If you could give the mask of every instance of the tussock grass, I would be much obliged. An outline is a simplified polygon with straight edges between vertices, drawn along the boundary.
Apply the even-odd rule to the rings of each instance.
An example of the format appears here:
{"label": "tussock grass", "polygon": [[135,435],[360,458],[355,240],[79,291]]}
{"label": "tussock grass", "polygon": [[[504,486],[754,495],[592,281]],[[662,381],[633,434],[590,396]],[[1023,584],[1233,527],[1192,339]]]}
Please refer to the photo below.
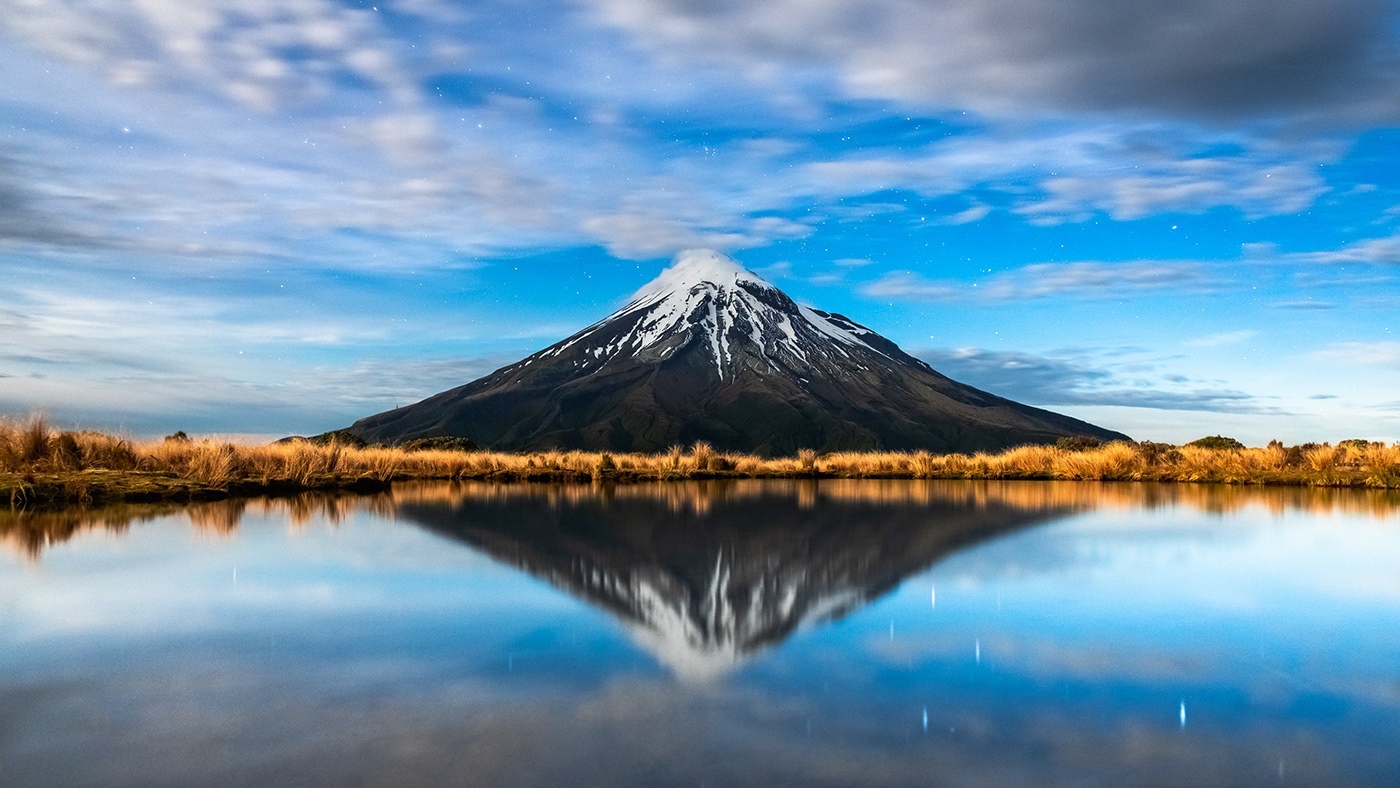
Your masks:
{"label": "tussock grass", "polygon": [[794,457],[769,458],[721,452],[703,441],[657,454],[566,451],[514,453],[444,449],[423,450],[301,441],[255,446],[189,438],[182,433],[162,441],[140,442],[94,431],[60,431],[38,416],[23,420],[0,421],[0,501],[7,495],[11,503],[201,497],[325,488],[382,486],[394,480],[427,479],[514,481],[636,481],[729,478],[840,478],[1125,481],[1154,481],[1354,487],[1400,489],[1400,446],[1368,441],[1286,447],[1276,441],[1263,448],[1224,446],[1117,442],[1101,445],[1021,446],[997,453],[935,455],[928,452],[800,452]]}

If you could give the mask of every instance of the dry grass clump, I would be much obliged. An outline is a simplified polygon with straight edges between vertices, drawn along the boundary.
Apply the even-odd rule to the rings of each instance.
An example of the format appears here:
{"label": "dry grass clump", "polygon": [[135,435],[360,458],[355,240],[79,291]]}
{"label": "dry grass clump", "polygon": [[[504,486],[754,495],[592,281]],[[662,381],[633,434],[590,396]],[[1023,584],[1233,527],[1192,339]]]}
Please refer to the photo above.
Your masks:
{"label": "dry grass clump", "polygon": [[0,472],[21,473],[78,471],[94,468],[117,470],[131,470],[136,468],[139,461],[134,446],[129,440],[93,431],[61,431],[51,427],[43,417],[33,417],[24,421],[0,420]]}

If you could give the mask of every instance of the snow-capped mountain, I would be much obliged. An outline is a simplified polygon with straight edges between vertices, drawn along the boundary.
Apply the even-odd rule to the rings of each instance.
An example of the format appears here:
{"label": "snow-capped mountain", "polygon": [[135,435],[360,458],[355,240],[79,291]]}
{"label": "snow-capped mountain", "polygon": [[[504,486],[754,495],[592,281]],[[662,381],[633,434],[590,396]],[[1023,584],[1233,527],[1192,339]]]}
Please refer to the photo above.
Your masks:
{"label": "snow-capped mountain", "polygon": [[1069,417],[1021,405],[952,381],[875,332],[846,317],[799,304],[764,279],[715,251],[686,252],[614,314],[558,343],[476,381],[412,405],[363,419],[349,429],[368,440],[388,442],[443,435],[467,437],[484,446],[505,450],[564,448],[649,452],[704,439],[722,450],[783,454],[799,449],[873,449],[986,450],[1074,435],[1108,438],[1124,437]]}

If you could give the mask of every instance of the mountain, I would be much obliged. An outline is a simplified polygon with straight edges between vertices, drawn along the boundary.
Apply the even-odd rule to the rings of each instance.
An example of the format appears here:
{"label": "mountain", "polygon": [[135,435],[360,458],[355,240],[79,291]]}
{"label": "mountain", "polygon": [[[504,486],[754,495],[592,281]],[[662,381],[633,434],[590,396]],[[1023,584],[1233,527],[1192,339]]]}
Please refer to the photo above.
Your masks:
{"label": "mountain", "polygon": [[396,501],[396,516],[487,553],[613,615],[626,626],[634,640],[684,680],[715,678],[805,628],[840,618],[896,589],[902,582],[961,549],[1067,513],[1068,507],[1039,503],[1020,507],[992,495],[971,504],[965,488],[945,488],[936,482],[867,483],[843,489],[841,482],[741,481],[628,485],[570,498],[547,485],[465,485],[455,500]]}
{"label": "mountain", "polygon": [[800,449],[974,451],[1050,442],[1067,435],[1119,440],[1124,436],[1069,417],[1016,403],[953,381],[873,331],[844,316],[801,305],[751,271],[713,250],[686,252],[614,314],[560,342],[478,380],[411,405],[361,419],[348,429],[368,441],[393,443],[436,436],[459,436],[495,450],[578,449],[651,452],[703,440],[722,450],[785,455]]}

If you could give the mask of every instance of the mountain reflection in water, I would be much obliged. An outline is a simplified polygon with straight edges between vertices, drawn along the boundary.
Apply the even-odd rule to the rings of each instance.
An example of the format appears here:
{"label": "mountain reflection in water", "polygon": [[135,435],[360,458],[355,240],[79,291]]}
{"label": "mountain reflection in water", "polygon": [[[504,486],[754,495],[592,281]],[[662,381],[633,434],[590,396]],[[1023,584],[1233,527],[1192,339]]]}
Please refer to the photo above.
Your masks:
{"label": "mountain reflection in water", "polygon": [[916,785],[1392,785],[1400,767],[1400,648],[1391,630],[1400,613],[1400,495],[1377,491],[1089,483],[746,480],[615,486],[420,483],[372,496],[319,496],[0,514],[0,641],[0,783],[31,786],[342,785]]}
{"label": "mountain reflection in water", "polygon": [[[705,679],[721,673],[743,657],[782,641],[802,625],[837,618],[882,595],[960,546],[1029,525],[1065,511],[1068,507],[1020,506],[992,498],[969,504],[966,493],[955,496],[931,487],[823,485],[815,481],[759,484],[713,482],[607,488],[576,498],[574,488],[473,486],[441,498],[430,494],[417,501],[406,495],[396,505],[397,516],[474,547],[611,612],[630,625],[636,640],[683,679]],[[906,506],[911,496],[921,498],[921,506]]]}

